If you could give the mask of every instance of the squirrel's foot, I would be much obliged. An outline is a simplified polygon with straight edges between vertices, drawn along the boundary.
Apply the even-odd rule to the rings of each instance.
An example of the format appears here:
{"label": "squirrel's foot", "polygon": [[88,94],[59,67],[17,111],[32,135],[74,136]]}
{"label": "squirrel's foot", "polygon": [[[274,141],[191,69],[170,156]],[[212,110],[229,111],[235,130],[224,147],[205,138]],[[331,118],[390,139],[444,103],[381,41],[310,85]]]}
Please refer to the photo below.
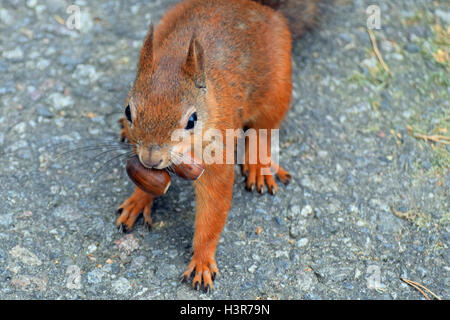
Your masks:
{"label": "squirrel's foot", "polygon": [[149,230],[152,224],[151,213],[151,206],[154,197],[137,188],[136,189],[132,196],[131,196],[120,205],[117,212],[121,215],[119,217],[116,221],[116,225],[121,231],[126,232],[131,231],[135,222],[141,213],[144,215],[145,225]]}
{"label": "squirrel's foot", "polygon": [[183,274],[181,278],[181,282],[187,282],[190,278],[194,272],[194,276],[192,281],[192,285],[195,290],[199,290],[201,288],[206,292],[211,291],[213,287],[213,282],[219,272],[214,258],[207,259],[197,257],[194,252],[194,256],[191,261],[186,270]]}
{"label": "squirrel's foot", "polygon": [[275,181],[273,173],[280,179],[283,183],[288,184],[292,176],[280,166],[278,164],[272,163],[272,166],[260,164],[242,164],[242,174],[247,177],[246,182],[246,190],[252,191],[256,188],[260,193],[264,193],[267,186],[268,191],[273,195],[279,190]]}

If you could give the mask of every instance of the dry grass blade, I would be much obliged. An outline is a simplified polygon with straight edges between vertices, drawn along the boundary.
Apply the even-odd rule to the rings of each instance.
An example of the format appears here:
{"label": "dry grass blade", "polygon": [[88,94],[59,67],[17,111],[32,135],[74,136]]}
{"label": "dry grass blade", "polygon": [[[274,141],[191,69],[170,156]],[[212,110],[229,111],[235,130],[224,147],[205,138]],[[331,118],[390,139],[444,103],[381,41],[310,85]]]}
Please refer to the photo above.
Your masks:
{"label": "dry grass blade", "polygon": [[392,206],[390,206],[391,212],[396,216],[402,219],[409,220],[407,221],[412,221],[415,217],[416,216],[409,211],[407,212],[402,212],[396,209]]}
{"label": "dry grass blade", "polygon": [[443,144],[450,145],[450,137],[445,136],[441,135],[428,135],[413,133],[413,135],[414,137],[422,139],[426,141],[430,141]]}
{"label": "dry grass blade", "polygon": [[374,52],[383,68],[391,77],[392,75],[392,73],[387,65],[384,60],[378,48],[376,41],[375,36],[373,32],[369,27],[367,30],[371,41]]}
{"label": "dry grass blade", "polygon": [[424,295],[427,300],[431,300],[425,293],[421,288],[425,290],[438,300],[441,300],[441,298],[435,294],[430,290],[424,286],[416,282],[409,280],[405,278],[400,277],[401,280],[410,285],[416,289]]}
{"label": "dry grass blade", "polygon": [[450,145],[450,138],[449,136],[439,135],[429,135],[417,133],[413,132],[412,128],[408,125],[407,127],[408,131],[413,137],[421,139],[428,142],[429,141],[442,144],[449,145]]}

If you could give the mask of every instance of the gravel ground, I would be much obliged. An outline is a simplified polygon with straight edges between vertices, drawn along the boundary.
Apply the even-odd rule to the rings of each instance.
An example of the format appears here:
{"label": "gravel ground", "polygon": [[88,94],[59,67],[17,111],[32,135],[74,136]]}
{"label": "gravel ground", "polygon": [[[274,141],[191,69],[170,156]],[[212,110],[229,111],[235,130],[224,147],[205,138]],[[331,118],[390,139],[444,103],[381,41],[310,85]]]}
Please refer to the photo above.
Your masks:
{"label": "gravel ground", "polygon": [[83,149],[64,154],[68,150],[117,140],[124,101],[134,76],[139,50],[150,21],[156,22],[172,1],[74,1],[81,9],[80,30],[72,30],[64,26],[70,1],[0,0],[0,299],[424,299],[421,294],[401,281],[400,276],[419,282],[444,299],[449,297],[449,147],[413,136],[419,134],[449,136],[449,110],[448,45],[450,10],[448,2],[423,0],[377,1],[381,10],[381,30],[374,30],[380,52],[393,76],[388,75],[376,58],[366,27],[366,9],[373,1],[339,0],[325,5],[317,29],[295,44],[293,77],[295,83],[294,102],[281,131],[281,163],[294,175],[293,182],[275,196],[252,194],[245,191],[242,177],[238,176],[234,191],[233,206],[219,244],[216,257],[221,273],[211,294],[197,292],[177,281],[189,260],[195,212],[191,185],[184,181],[176,181],[166,196],[155,201],[153,210],[154,228],[149,233],[139,221],[132,233],[124,235],[114,227],[116,207],[132,192],[133,186],[126,176],[123,162],[111,160],[118,152],[97,155],[100,151]]}

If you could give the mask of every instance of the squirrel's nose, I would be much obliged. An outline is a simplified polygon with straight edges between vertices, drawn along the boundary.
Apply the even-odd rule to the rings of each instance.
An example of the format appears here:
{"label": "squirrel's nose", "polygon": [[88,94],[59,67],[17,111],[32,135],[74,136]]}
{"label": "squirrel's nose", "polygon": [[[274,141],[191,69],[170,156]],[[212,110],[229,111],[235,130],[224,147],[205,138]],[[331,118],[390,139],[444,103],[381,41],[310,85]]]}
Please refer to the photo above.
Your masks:
{"label": "squirrel's nose", "polygon": [[144,149],[140,149],[138,154],[140,162],[146,167],[149,168],[153,168],[157,167],[163,162],[163,158],[162,153],[158,150],[153,149],[153,150]]}

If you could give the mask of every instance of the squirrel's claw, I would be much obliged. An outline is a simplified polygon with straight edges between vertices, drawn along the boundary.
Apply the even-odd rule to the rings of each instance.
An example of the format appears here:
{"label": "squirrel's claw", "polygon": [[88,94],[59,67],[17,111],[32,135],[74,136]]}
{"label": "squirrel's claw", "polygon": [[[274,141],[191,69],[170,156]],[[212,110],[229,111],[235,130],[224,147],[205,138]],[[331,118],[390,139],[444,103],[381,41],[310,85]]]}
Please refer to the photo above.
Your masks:
{"label": "squirrel's claw", "polygon": [[180,279],[180,283],[184,283],[188,281],[189,279],[189,277],[185,274],[183,274]]}
{"label": "squirrel's claw", "polygon": [[285,171],[280,165],[279,167],[278,165],[276,174],[279,179],[285,184],[287,185],[291,181],[292,177],[289,173],[290,172]]}
{"label": "squirrel's claw", "polygon": [[277,193],[278,189],[276,185],[271,185],[273,186],[269,187],[269,191],[271,195],[275,195]]}
{"label": "squirrel's claw", "polygon": [[144,223],[144,227],[145,227],[147,231],[151,231],[152,227],[152,224],[146,221]]}
{"label": "squirrel's claw", "polygon": [[121,232],[125,233],[129,233],[131,230],[132,229],[128,229],[128,228],[125,224],[121,223],[118,227],[118,230]]}
{"label": "squirrel's claw", "polygon": [[258,185],[258,192],[261,194],[265,193],[266,190],[265,185],[266,184],[262,184]]}
{"label": "squirrel's claw", "polygon": [[253,192],[255,189],[255,184],[253,183],[247,183],[246,188],[248,191]]}
{"label": "squirrel's claw", "polygon": [[196,291],[198,291],[200,287],[200,281],[196,280],[198,281],[195,281],[193,286]]}
{"label": "squirrel's claw", "polygon": [[207,285],[202,287],[205,294],[206,293],[210,293],[208,292],[212,291],[212,289],[208,283]]}

